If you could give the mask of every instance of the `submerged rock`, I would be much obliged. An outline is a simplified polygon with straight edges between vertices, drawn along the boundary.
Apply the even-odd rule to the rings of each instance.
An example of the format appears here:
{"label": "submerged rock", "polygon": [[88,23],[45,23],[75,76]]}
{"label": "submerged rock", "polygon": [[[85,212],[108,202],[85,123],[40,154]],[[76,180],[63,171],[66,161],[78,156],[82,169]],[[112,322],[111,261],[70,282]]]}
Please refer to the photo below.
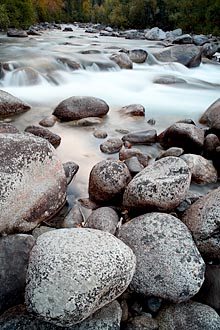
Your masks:
{"label": "submerged rock", "polygon": [[106,102],[100,99],[94,97],[84,96],[73,96],[61,102],[55,109],[53,113],[55,116],[61,120],[66,121],[76,120],[88,117],[98,117],[103,116],[107,114],[109,110],[109,107]]}
{"label": "submerged rock", "polygon": [[7,116],[19,114],[25,112],[31,108],[30,106],[16,97],[2,90],[0,90],[0,116]]}
{"label": "submerged rock", "polygon": [[51,217],[63,206],[66,196],[66,180],[62,164],[58,158],[52,145],[46,140],[29,134],[21,133],[13,134],[0,134],[0,159],[1,157],[0,169],[0,233],[26,232],[31,230],[37,226],[37,224]]}
{"label": "submerged rock", "polygon": [[131,209],[147,209],[152,210],[156,209],[165,210],[170,210],[176,207],[185,197],[189,189],[191,178],[191,173],[186,163],[182,159],[175,157],[165,157],[148,166],[135,176],[128,185],[123,196],[123,203],[126,208]]}
{"label": "submerged rock", "polygon": [[133,219],[124,225],[119,229],[118,238],[130,246],[137,258],[137,264],[135,273],[131,283],[131,287],[135,292],[150,296],[155,296],[178,303],[184,301],[188,300],[198,292],[204,280],[205,264],[197,248],[187,227],[178,219],[171,215],[160,213],[148,213]]}
{"label": "submerged rock", "polygon": [[139,104],[132,104],[125,106],[119,109],[119,111],[123,114],[134,116],[145,116],[145,109],[143,105]]}
{"label": "submerged rock", "polygon": [[123,145],[123,143],[121,139],[117,138],[112,138],[107,140],[100,145],[100,150],[104,153],[111,154],[119,152]]}
{"label": "submerged rock", "polygon": [[131,249],[121,241],[109,233],[97,230],[84,228],[80,229],[62,229],[48,232],[40,236],[31,253],[27,275],[26,298],[26,303],[28,311],[36,314],[46,321],[52,322],[58,325],[65,326],[71,326],[82,321],[99,309],[116,299],[128,286],[133,276],[136,263],[136,259]]}

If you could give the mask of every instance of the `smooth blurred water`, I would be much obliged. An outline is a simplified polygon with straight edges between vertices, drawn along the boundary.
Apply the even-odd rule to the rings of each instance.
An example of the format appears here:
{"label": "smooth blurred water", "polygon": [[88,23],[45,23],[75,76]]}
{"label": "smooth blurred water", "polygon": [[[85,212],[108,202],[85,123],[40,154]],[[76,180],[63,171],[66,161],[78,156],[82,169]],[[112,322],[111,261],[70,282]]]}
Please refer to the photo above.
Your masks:
{"label": "smooth blurred water", "polygon": [[[0,35],[0,61],[9,63],[10,71],[5,71],[5,75],[0,82],[0,88],[29,103],[32,107],[30,111],[14,118],[14,125],[21,130],[30,125],[37,125],[42,118],[51,114],[58,103],[71,96],[79,95],[94,96],[104,100],[110,105],[110,111],[99,126],[108,132],[108,137],[123,136],[116,129],[140,130],[153,128],[146,122],[151,118],[156,119],[155,129],[159,133],[175,121],[189,117],[197,122],[199,118],[209,105],[220,97],[220,66],[212,64],[202,64],[197,68],[189,69],[179,63],[160,63],[152,65],[150,61],[143,64],[134,64],[133,70],[120,70],[108,57],[120,48],[133,49],[141,48],[150,52],[161,46],[157,43],[144,40],[129,40],[122,38],[102,37],[85,33],[82,29],[74,27],[74,32],[64,32],[57,30],[43,33],[41,37],[29,37],[28,39],[8,38],[4,35]],[[104,141],[93,137],[93,127],[78,127],[72,126],[67,123],[58,123],[50,130],[62,136],[62,141],[57,151],[63,162],[72,160],[79,164],[80,169],[71,188],[75,195],[82,197],[87,195],[88,176],[93,165],[99,161],[109,156],[100,152],[99,145]],[[145,118],[123,116],[118,110],[122,107],[134,103],[140,103],[146,108]],[[186,83],[166,84],[168,85],[155,83],[155,79],[166,77],[182,78]],[[66,58],[81,63],[83,69],[74,71],[57,59]],[[23,68],[33,68],[37,76],[35,84],[31,85]],[[85,54],[89,49],[93,54]]]}

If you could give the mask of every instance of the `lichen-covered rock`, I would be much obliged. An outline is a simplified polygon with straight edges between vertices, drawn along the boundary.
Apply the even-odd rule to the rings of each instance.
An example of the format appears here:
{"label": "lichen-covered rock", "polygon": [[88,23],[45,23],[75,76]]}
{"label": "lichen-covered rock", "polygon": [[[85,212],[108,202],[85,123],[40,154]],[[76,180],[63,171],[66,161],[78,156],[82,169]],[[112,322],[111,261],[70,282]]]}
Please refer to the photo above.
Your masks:
{"label": "lichen-covered rock", "polygon": [[199,155],[191,154],[185,154],[180,157],[187,163],[189,167],[192,174],[192,182],[199,184],[201,184],[216,183],[218,179],[218,175],[216,170],[211,160],[208,160],[203,157]]}
{"label": "lichen-covered rock", "polygon": [[165,157],[153,163],[145,168],[134,177],[128,185],[124,193],[123,199],[123,203],[126,208],[130,209],[134,208],[139,209],[147,209],[152,210],[156,209],[165,210],[169,210],[175,208],[185,197],[190,185],[191,177],[190,171],[186,163],[182,159],[175,157]]}
{"label": "lichen-covered rock", "polygon": [[45,128],[40,127],[38,126],[32,125],[25,128],[25,132],[27,132],[33,134],[33,135],[41,137],[47,140],[56,148],[60,145],[61,141],[61,137],[58,135]]}
{"label": "lichen-covered rock", "polygon": [[193,237],[198,248],[201,254],[209,258],[214,259],[220,259],[220,238],[219,234],[220,218],[220,188],[213,190],[198,200],[187,209],[182,218],[182,220],[187,226],[192,233]]}
{"label": "lichen-covered rock", "polygon": [[88,117],[98,117],[103,116],[107,114],[109,110],[109,107],[105,101],[101,99],[93,97],[87,96],[73,96],[61,102],[55,109],[53,113],[53,115],[54,115],[61,120],[66,121],[76,120]]}
{"label": "lichen-covered rock", "polygon": [[210,307],[206,305],[195,302],[190,301],[185,303],[167,306],[162,309],[156,319],[159,325],[160,330],[169,330],[173,329],[186,330],[190,329],[191,330],[220,330],[220,318],[216,311]]}
{"label": "lichen-covered rock", "polygon": [[22,303],[24,299],[24,293],[25,285],[26,273],[28,262],[30,252],[35,242],[33,235],[19,234],[0,237],[0,277],[1,281],[0,292],[0,314],[9,308],[19,303]]}
{"label": "lichen-covered rock", "polygon": [[109,207],[102,207],[93,211],[92,213],[87,219],[84,226],[86,228],[92,228],[101,230],[109,232],[114,235],[119,221],[119,217],[115,210]]}
{"label": "lichen-covered rock", "polygon": [[25,112],[31,108],[30,106],[16,97],[2,90],[0,90],[0,116],[7,116],[19,114]]}
{"label": "lichen-covered rock", "polygon": [[44,139],[25,133],[0,134],[0,156],[1,160],[0,165],[0,233],[26,232],[31,230],[37,226],[37,224],[51,217],[63,206],[66,196],[66,180],[62,164],[58,157],[52,145]]}
{"label": "lichen-covered rock", "polygon": [[89,196],[91,200],[100,203],[119,201],[122,197],[124,190],[128,183],[131,179],[131,175],[127,167],[123,162],[116,160],[105,160],[98,163],[92,168],[89,179]]}
{"label": "lichen-covered rock", "polygon": [[169,214],[157,213],[148,213],[133,219],[129,222],[125,224],[119,229],[118,238],[130,246],[137,258],[137,264],[135,273],[130,286],[137,292],[149,296],[154,296],[169,300],[177,303],[188,300],[198,292],[204,280],[205,264],[196,246],[188,229],[180,220]]}
{"label": "lichen-covered rock", "polygon": [[121,241],[109,233],[97,230],[84,228],[80,229],[62,229],[48,232],[40,236],[31,253],[27,274],[26,299],[26,303],[28,311],[37,315],[46,321],[52,322],[58,325],[65,326],[69,326],[81,322],[102,307],[116,299],[127,287],[131,281],[135,270],[136,259],[131,249]]}
{"label": "lichen-covered rock", "polygon": [[176,123],[172,125],[159,135],[159,141],[163,147],[167,149],[171,147],[178,147],[183,148],[186,153],[201,153],[204,142],[204,131],[200,128],[192,124],[182,123]]}

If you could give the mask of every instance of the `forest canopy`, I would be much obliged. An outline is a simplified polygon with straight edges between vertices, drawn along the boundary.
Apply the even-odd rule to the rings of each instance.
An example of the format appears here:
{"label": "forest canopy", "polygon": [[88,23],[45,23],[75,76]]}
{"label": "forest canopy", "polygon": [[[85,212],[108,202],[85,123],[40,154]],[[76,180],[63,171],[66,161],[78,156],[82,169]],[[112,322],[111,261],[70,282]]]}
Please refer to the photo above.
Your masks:
{"label": "forest canopy", "polygon": [[150,28],[156,26],[166,31],[180,27],[186,32],[212,34],[220,34],[220,0],[122,0],[0,0],[0,29],[6,29],[9,27],[20,27],[25,28],[33,24],[41,22],[55,22],[72,23],[76,21],[81,22],[89,22],[106,24],[116,28],[125,29],[131,28],[142,29]]}

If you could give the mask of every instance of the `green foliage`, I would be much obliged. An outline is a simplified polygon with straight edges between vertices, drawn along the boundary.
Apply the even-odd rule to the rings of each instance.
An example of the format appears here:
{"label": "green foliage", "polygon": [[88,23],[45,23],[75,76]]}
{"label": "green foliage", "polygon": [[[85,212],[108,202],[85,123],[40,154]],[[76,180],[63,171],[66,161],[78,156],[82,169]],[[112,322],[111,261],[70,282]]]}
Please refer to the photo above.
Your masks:
{"label": "green foliage", "polygon": [[10,22],[6,8],[4,4],[0,5],[0,29],[2,29],[3,30],[8,28],[10,24]]}

